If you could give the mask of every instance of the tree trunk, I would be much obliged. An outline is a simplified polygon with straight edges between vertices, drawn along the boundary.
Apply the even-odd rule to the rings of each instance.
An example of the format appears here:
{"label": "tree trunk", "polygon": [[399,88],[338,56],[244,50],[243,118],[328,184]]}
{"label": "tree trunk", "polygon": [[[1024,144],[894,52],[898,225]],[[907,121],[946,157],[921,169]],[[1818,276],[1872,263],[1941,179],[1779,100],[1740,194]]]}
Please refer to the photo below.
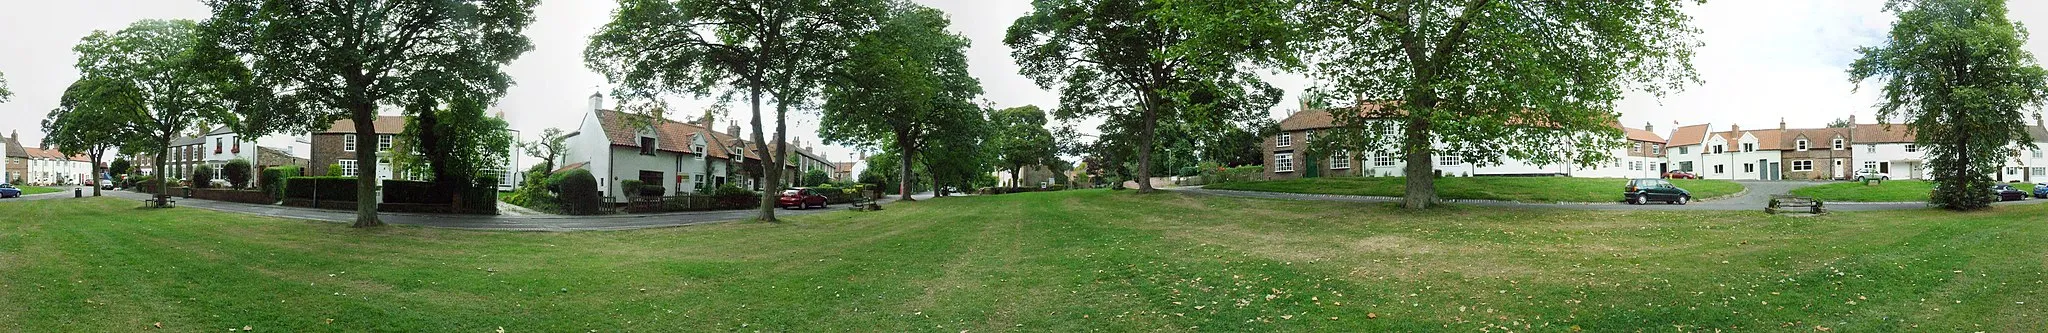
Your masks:
{"label": "tree trunk", "polygon": [[159,182],[155,196],[155,207],[160,208],[164,208],[168,206],[168,190],[167,171],[167,156],[169,152],[168,144],[171,140],[167,137],[159,138],[160,146],[165,147],[154,156],[155,162],[155,180]]}
{"label": "tree trunk", "polygon": [[1403,133],[1404,137],[1401,150],[1405,153],[1406,165],[1404,169],[1405,187],[1402,206],[1409,209],[1427,209],[1437,201],[1437,194],[1434,185],[1435,177],[1432,160],[1434,159],[1432,143],[1429,137],[1430,124],[1426,118],[1411,116]]}
{"label": "tree trunk", "polygon": [[93,196],[98,197],[102,196],[101,188],[104,185],[99,183],[103,182],[102,172],[99,166],[101,161],[100,153],[92,153],[92,156],[89,157],[91,161],[92,165],[91,169],[93,170],[90,176],[93,178],[92,187],[94,189]]}
{"label": "tree trunk", "polygon": [[1157,109],[1159,105],[1159,98],[1156,91],[1145,91],[1145,105],[1141,113],[1141,121],[1139,143],[1135,150],[1139,163],[1139,168],[1136,173],[1138,184],[1138,193],[1149,193],[1155,191],[1150,182],[1152,163],[1153,138],[1156,127],[1157,115]]}
{"label": "tree trunk", "polygon": [[911,165],[915,151],[914,145],[909,142],[909,136],[906,130],[898,130],[896,134],[897,138],[896,143],[903,151],[900,157],[900,165],[899,200],[904,201],[914,201],[911,192],[913,171]]}
{"label": "tree trunk", "polygon": [[764,222],[777,222],[775,217],[776,201],[775,196],[780,194],[773,191],[774,175],[770,166],[771,162],[766,160],[771,158],[763,132],[761,106],[762,93],[759,85],[749,87],[750,100],[753,117],[751,121],[753,142],[757,153],[762,161],[759,164],[758,175],[763,177],[761,181],[763,191],[761,195],[758,211],[757,220]]}
{"label": "tree trunk", "polygon": [[790,148],[786,143],[786,113],[791,101],[787,101],[782,98],[777,98],[776,113],[776,127],[774,141],[776,143],[773,166],[769,172],[769,178],[774,179],[772,189],[774,193],[779,193],[799,175],[793,172],[785,173],[788,166],[788,153]]}
{"label": "tree trunk", "polygon": [[351,226],[355,228],[375,227],[385,225],[378,219],[376,198],[377,192],[377,171],[380,166],[376,155],[379,151],[377,134],[374,127],[375,113],[374,105],[366,103],[359,103],[353,106],[352,117],[356,132],[356,160],[358,168],[356,177],[357,183],[357,219]]}
{"label": "tree trunk", "polygon": [[1012,175],[1012,179],[1011,188],[1022,188],[1021,179],[1021,166],[1013,166],[1011,169]]}

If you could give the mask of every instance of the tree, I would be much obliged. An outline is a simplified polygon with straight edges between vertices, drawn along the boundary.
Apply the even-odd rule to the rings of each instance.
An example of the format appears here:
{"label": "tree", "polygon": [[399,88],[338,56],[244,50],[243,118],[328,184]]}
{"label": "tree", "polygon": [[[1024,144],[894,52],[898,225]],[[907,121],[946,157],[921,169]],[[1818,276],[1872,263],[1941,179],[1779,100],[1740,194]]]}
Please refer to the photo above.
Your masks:
{"label": "tree", "polygon": [[[989,148],[993,134],[984,109],[977,107],[973,113],[964,115],[956,121],[947,122],[946,130],[933,132],[918,159],[931,177],[933,187],[949,186],[966,189],[995,185],[993,181],[981,186],[978,182],[991,176],[988,171],[994,168],[994,150]],[[941,196],[946,191],[937,191]]]}
{"label": "tree", "polygon": [[486,106],[468,98],[459,98],[444,107],[427,104],[413,106],[424,109],[408,112],[415,115],[408,122],[401,137],[405,140],[410,157],[428,161],[424,166],[436,187],[459,196],[451,202],[466,202],[460,196],[470,192],[465,190],[476,187],[478,178],[496,178],[495,172],[516,172],[512,170],[503,170],[509,159],[511,146],[516,143],[509,130],[509,125],[502,119],[486,115]]}
{"label": "tree", "polygon": [[[751,103],[753,145],[762,159],[758,174],[763,176],[766,193],[779,193],[785,179],[780,166],[787,165],[788,144],[762,144],[785,142],[788,109],[802,106],[817,90],[826,73],[846,56],[847,45],[870,28],[883,8],[881,0],[793,0],[771,1],[697,0],[618,0],[620,5],[607,25],[594,34],[585,52],[587,66],[603,74],[627,95],[654,96],[664,92],[709,96],[716,90],[724,90],[723,98],[738,94]],[[764,138],[762,103],[771,96],[776,104],[774,141]],[[763,195],[757,220],[775,223],[773,195]]]}
{"label": "tree", "polygon": [[126,176],[132,169],[132,162],[131,162],[125,158],[118,157],[110,163],[108,168],[107,173],[111,175],[117,175]]}
{"label": "tree", "polygon": [[[249,60],[260,89],[239,96],[265,105],[241,113],[247,118],[235,130],[246,135],[324,130],[338,119],[352,119],[359,138],[376,138],[374,122],[380,106],[402,107],[410,113],[433,108],[408,107],[428,101],[442,102],[460,100],[486,105],[499,98],[513,81],[500,68],[533,47],[522,31],[531,23],[537,0],[405,0],[381,1],[318,0],[206,0],[214,13],[206,28],[216,52],[232,52]],[[375,177],[358,177],[356,228],[378,226]],[[358,149],[357,161],[379,161],[376,149]]]}
{"label": "tree", "polygon": [[[92,165],[97,166],[108,151],[123,143],[128,138],[109,130],[123,128],[143,106],[132,90],[119,89],[104,78],[91,78],[72,83],[60,100],[60,107],[49,113],[42,124],[45,134],[44,143],[54,145],[66,155],[85,155],[90,159]],[[125,172],[126,160],[116,160],[123,171],[113,173]],[[102,196],[100,186],[94,186],[94,196]],[[99,172],[94,170],[96,185]],[[101,89],[111,87],[118,89]]]}
{"label": "tree", "polygon": [[1029,105],[995,111],[990,118],[995,132],[992,144],[999,157],[997,165],[1012,172],[1012,187],[1023,187],[1021,176],[1025,169],[1034,166],[1048,166],[1057,159],[1057,147],[1051,133],[1045,126],[1047,121],[1045,113],[1037,107]]}
{"label": "tree", "polygon": [[1684,6],[1700,0],[1604,1],[1573,2],[1465,0],[1367,1],[1308,1],[1299,11],[1314,76],[1327,83],[1314,94],[1326,99],[1344,98],[1358,103],[1356,107],[1331,111],[1338,128],[1318,132],[1312,151],[1349,150],[1401,156],[1406,161],[1404,207],[1423,210],[1437,201],[1433,169],[1438,155],[1459,156],[1466,163],[1485,165],[1511,158],[1538,164],[1568,163],[1576,167],[1609,161],[1608,150],[1622,146],[1621,132],[1610,125],[1618,117],[1613,105],[1627,90],[1638,89],[1659,96],[1697,79],[1689,62],[1697,45]]}
{"label": "tree", "polygon": [[[1157,127],[1163,122],[1212,126],[1261,118],[1278,99],[1280,91],[1263,82],[1243,65],[1251,63],[1290,66],[1296,62],[1288,46],[1294,33],[1285,15],[1293,1],[1273,0],[1033,0],[1034,11],[1015,21],[1004,38],[1023,74],[1045,89],[1060,88],[1059,119],[1106,116],[1101,140],[1113,140],[1135,154],[1139,178],[1151,177]],[[1140,192],[1152,191],[1151,183],[1140,181]]]}
{"label": "tree", "polygon": [[803,186],[813,187],[831,183],[830,174],[822,170],[810,170],[804,174],[800,182]]}
{"label": "tree", "polygon": [[223,166],[221,172],[230,184],[233,189],[244,189],[249,187],[253,174],[253,166],[248,160],[236,158],[230,161]]}
{"label": "tree", "polygon": [[4,73],[0,73],[0,103],[8,102],[12,95],[11,91],[7,90],[7,82],[5,78]]}
{"label": "tree", "polygon": [[1845,118],[1838,118],[1826,124],[1826,128],[1848,128],[1852,125],[1851,121]]}
{"label": "tree", "polygon": [[848,52],[848,58],[833,70],[832,84],[826,86],[820,135],[829,142],[871,146],[891,145],[899,152],[900,200],[913,200],[910,181],[914,166],[933,138],[950,139],[976,135],[971,127],[983,111],[972,100],[983,92],[978,81],[968,73],[965,50],[971,42],[968,38],[947,31],[950,22],[942,11],[897,0],[876,29],[861,36]]}
{"label": "tree", "polygon": [[[243,106],[226,98],[244,79],[233,70],[238,64],[231,59],[192,51],[200,44],[197,24],[188,20],[146,20],[136,22],[117,32],[95,31],[73,49],[80,57],[76,65],[83,77],[67,89],[66,95],[73,103],[65,114],[90,114],[95,120],[77,120],[79,124],[99,123],[116,125],[112,127],[85,130],[102,130],[106,132],[83,134],[75,144],[88,144],[92,136],[111,136],[120,138],[121,149],[150,153],[158,166],[166,166],[169,144],[173,138],[184,133],[195,123],[210,119],[230,118],[231,108]],[[158,167],[154,176],[159,189],[169,188],[166,168]],[[167,197],[159,194],[156,207],[167,207]]]}
{"label": "tree", "polygon": [[1904,118],[1916,135],[1915,144],[1925,150],[1937,187],[1930,202],[1952,210],[1973,210],[1987,207],[1994,199],[1983,190],[1996,183],[1989,175],[1998,172],[2004,158],[2016,154],[2021,147],[2035,148],[2025,122],[2026,110],[2041,108],[2048,97],[2048,74],[2023,47],[2029,34],[2007,17],[2008,10],[2004,0],[1892,0],[1884,8],[1899,15],[1883,45],[1858,48],[1861,58],[1853,62],[1848,72],[1860,90],[1862,81],[1875,78],[1884,84],[1878,119]]}
{"label": "tree", "polygon": [[540,137],[533,141],[521,143],[523,150],[530,156],[543,160],[542,167],[542,172],[552,172],[555,168],[555,162],[567,151],[566,133],[558,128],[548,128],[543,131]]}

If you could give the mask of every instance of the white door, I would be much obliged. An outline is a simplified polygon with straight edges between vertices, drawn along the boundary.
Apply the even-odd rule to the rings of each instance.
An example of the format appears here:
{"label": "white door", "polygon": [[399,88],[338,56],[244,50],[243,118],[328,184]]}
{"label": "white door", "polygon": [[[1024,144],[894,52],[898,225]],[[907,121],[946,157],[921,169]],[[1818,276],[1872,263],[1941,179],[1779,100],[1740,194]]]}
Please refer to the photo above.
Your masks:
{"label": "white door", "polygon": [[387,180],[392,178],[392,174],[391,163],[386,159],[379,158],[377,165],[377,179],[382,180]]}
{"label": "white door", "polygon": [[1829,175],[1837,179],[1842,179],[1846,178],[1844,174],[1845,163],[1846,163],[1844,159],[1834,159],[1832,163],[1832,173]]}

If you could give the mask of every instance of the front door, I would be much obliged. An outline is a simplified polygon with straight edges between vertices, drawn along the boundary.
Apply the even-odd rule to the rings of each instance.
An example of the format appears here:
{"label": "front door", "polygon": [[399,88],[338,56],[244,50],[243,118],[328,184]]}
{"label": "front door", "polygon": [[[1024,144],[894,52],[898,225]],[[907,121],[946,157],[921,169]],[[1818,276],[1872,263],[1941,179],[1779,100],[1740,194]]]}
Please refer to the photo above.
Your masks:
{"label": "front door", "polygon": [[1846,178],[1842,175],[1844,175],[1844,168],[1847,162],[1843,159],[1835,159],[1832,161],[1832,165],[1830,177],[1841,179]]}
{"label": "front door", "polygon": [[1319,165],[1315,154],[1305,153],[1299,155],[1303,156],[1302,163],[1299,167],[1304,170],[1303,173],[1303,177],[1311,178],[1320,177],[1321,175],[1322,165]]}
{"label": "front door", "polygon": [[378,158],[376,169],[377,175],[377,179],[382,180],[388,180],[392,178],[392,171],[391,162],[386,158]]}
{"label": "front door", "polygon": [[1889,175],[1889,162],[1878,162],[1877,164],[1878,168],[1877,173]]}

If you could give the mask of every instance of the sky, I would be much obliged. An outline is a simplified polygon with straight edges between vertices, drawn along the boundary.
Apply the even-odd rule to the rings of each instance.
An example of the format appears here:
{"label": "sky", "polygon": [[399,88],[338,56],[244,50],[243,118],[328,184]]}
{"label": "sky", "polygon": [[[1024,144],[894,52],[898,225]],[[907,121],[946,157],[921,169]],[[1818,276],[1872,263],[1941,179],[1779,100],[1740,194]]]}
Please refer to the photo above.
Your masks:
{"label": "sky", "polygon": [[[1702,82],[1663,97],[1633,93],[1617,104],[1623,123],[1632,128],[1652,124],[1661,135],[1677,124],[1713,123],[1717,129],[1732,123],[1751,128],[1773,127],[1782,119],[1793,127],[1819,127],[1831,120],[1855,115],[1864,123],[1874,122],[1877,85],[1869,81],[1860,93],[1845,73],[1858,48],[1881,42],[1894,18],[1881,10],[1883,0],[1723,0],[1689,8],[1704,44],[1693,61]],[[9,103],[0,103],[0,133],[19,132],[25,145],[41,142],[40,121],[56,104],[63,89],[78,77],[71,47],[94,30],[114,31],[140,19],[205,19],[209,10],[197,0],[0,0],[0,70],[17,96]],[[610,89],[604,77],[586,68],[581,55],[589,36],[608,20],[616,2],[602,0],[546,0],[536,10],[536,21],[526,31],[536,48],[504,68],[518,82],[492,109],[504,112],[510,123],[528,139],[547,127],[572,129],[587,110],[588,95]],[[1057,95],[1022,76],[1001,40],[1009,24],[1030,9],[1029,0],[914,0],[951,14],[953,31],[974,40],[969,53],[970,71],[983,82],[986,103],[997,108],[1031,105],[1056,107]],[[1298,94],[1312,84],[1303,75],[1282,73],[1267,78],[1288,94],[1269,114],[1280,120],[1295,109]],[[2048,22],[2048,1],[2011,1],[2012,19],[2023,23]],[[817,143],[818,114],[792,113],[791,135]],[[824,156],[836,161],[851,161],[854,147],[817,145]],[[2034,39],[2026,47],[2037,55],[2048,53],[2048,41]],[[685,110],[701,110],[708,102],[672,101]],[[736,110],[718,118],[746,121],[744,110]],[[699,111],[678,112],[694,116]]]}

